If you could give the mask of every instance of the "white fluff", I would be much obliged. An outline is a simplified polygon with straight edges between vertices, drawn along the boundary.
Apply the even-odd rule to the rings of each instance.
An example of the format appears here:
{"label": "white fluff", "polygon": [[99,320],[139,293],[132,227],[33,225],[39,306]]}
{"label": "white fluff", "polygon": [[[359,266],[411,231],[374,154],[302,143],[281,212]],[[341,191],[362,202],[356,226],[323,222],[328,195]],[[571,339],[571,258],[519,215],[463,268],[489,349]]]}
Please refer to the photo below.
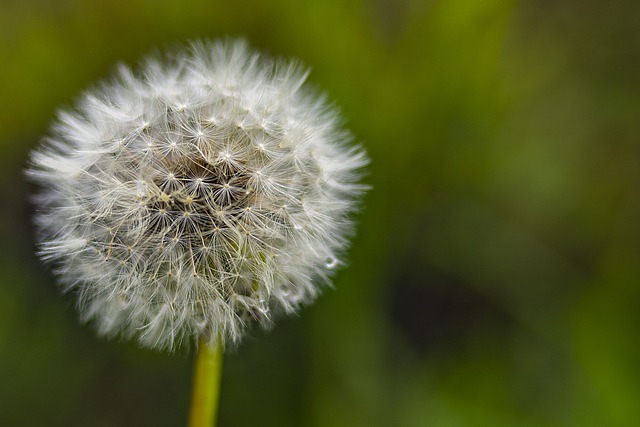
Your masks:
{"label": "white fluff", "polygon": [[303,84],[308,73],[295,62],[274,62],[248,50],[243,41],[193,43],[188,51],[164,60],[148,59],[138,75],[122,65],[115,79],[83,95],[75,111],[62,112],[42,146],[33,152],[28,173],[42,188],[37,196],[41,257],[54,262],[65,289],[75,291],[83,320],[94,320],[100,334],[134,336],[146,347],[173,350],[192,338],[204,337],[208,341],[238,342],[251,321],[269,325],[274,312],[292,312],[318,295],[318,284],[326,284],[353,227],[349,218],[364,187],[356,182],[367,159],[361,148],[350,146],[350,135],[340,128],[338,114]]}

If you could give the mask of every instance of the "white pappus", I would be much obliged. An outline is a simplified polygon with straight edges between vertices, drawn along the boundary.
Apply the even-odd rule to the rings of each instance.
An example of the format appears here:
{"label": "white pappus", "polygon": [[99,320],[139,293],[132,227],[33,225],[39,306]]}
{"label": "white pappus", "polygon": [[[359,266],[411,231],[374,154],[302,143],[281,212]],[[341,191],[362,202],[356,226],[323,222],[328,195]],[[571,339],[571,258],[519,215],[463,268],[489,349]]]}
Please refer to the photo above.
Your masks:
{"label": "white pappus", "polygon": [[365,187],[358,182],[367,158],[362,149],[352,144],[350,134],[342,129],[338,113],[305,85],[306,71],[295,61],[274,61],[250,50],[242,40],[192,43],[189,48],[161,59],[147,59],[138,73],[122,65],[114,79],[84,93],[73,111],[62,111],[48,136],[32,154],[28,175],[38,184],[36,221],[41,258],[53,263],[64,289],[75,293],[83,321],[93,321],[101,334],[136,338],[145,347],[173,350],[193,338],[236,344],[252,321],[268,326],[275,312],[293,312],[303,304],[313,301],[339,260],[354,226],[350,217]]}

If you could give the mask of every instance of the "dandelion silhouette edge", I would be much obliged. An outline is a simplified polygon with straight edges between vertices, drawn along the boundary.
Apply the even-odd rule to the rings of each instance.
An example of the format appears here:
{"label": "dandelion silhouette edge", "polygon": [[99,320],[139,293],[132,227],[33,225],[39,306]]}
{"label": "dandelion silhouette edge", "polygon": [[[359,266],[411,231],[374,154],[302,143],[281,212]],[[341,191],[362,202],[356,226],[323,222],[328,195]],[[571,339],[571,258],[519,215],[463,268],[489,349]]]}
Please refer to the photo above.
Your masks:
{"label": "dandelion silhouette edge", "polygon": [[276,61],[252,51],[243,40],[193,42],[188,48],[162,59],[148,58],[137,73],[121,65],[115,78],[83,93],[74,109],[62,111],[41,145],[32,152],[28,176],[40,186],[35,198],[40,258],[52,263],[63,289],[75,293],[82,320],[94,322],[100,335],[136,338],[142,346],[173,351],[194,338],[214,344],[219,338],[223,344],[239,342],[250,324],[270,325],[275,313],[290,313],[313,301],[339,261],[353,229],[351,216],[365,188],[358,182],[367,158],[362,148],[353,144],[349,133],[342,128],[340,114],[306,84],[307,71],[295,61]]}

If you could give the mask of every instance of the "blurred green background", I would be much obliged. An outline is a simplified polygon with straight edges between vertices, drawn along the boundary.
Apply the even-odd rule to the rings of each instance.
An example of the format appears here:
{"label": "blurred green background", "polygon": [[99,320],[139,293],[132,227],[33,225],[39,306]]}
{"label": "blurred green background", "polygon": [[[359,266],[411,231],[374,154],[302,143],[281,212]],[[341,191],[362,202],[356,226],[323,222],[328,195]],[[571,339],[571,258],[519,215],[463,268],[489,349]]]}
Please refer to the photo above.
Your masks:
{"label": "blurred green background", "polygon": [[313,68],[310,80],[340,106],[350,128],[372,157],[367,181],[374,189],[367,195],[347,267],[336,275],[335,286],[297,317],[281,319],[270,333],[255,329],[239,348],[225,357],[219,426],[640,426],[640,64],[640,3],[634,1],[388,0],[237,1],[65,0],[3,0],[0,6],[0,247],[0,426],[173,426],[186,425],[193,355],[185,351],[174,356],[138,349],[135,344],[101,340],[76,320],[72,296],[61,296],[48,270],[35,258],[28,194],[32,190],[22,175],[28,152],[37,144],[59,107],[70,106],[84,88],[110,75],[118,61],[133,64],[152,49],[194,38],[245,35],[252,45],[277,56],[297,57]]}

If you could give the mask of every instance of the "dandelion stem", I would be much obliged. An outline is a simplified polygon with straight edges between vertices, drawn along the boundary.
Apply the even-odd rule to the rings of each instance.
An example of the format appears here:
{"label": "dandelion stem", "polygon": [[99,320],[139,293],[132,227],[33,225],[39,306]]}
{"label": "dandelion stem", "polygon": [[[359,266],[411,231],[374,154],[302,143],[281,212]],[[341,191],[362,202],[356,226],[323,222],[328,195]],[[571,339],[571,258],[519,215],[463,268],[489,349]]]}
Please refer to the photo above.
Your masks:
{"label": "dandelion stem", "polygon": [[220,338],[212,348],[206,341],[201,339],[198,346],[194,375],[190,414],[189,427],[211,427],[216,425],[218,404],[220,391],[220,382],[223,353]]}

